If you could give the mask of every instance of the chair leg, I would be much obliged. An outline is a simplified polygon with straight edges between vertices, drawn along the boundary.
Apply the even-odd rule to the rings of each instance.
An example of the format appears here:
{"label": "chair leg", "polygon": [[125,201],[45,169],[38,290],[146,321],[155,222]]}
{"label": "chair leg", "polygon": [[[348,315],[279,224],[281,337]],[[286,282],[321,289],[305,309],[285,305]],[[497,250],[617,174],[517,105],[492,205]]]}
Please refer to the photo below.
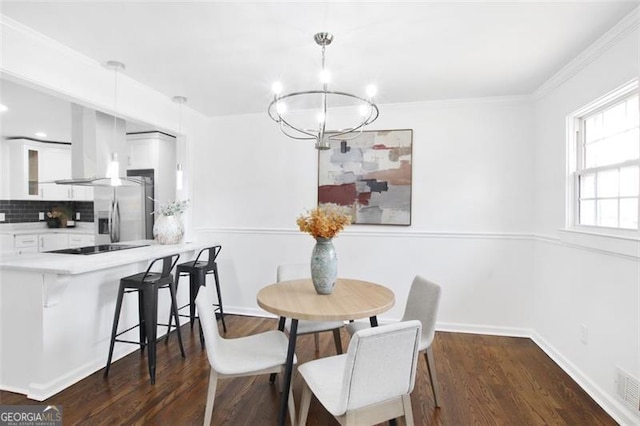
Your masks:
{"label": "chair leg", "polygon": [[292,387],[290,387],[288,398],[288,408],[290,419],[291,425],[294,426],[295,424],[296,415],[295,404],[294,400]]}
{"label": "chair leg", "polygon": [[211,368],[209,378],[207,398],[205,410],[204,422],[204,426],[210,426],[211,424],[215,397],[217,385],[218,375],[216,371]]}
{"label": "chair leg", "polygon": [[427,366],[429,372],[430,380],[431,385],[434,396],[435,406],[440,407],[439,387],[437,377],[436,369],[431,346],[425,350],[425,358]]}
{"label": "chair leg", "polygon": [[169,284],[170,293],[171,297],[171,307],[172,311],[169,317],[169,325],[167,329],[167,337],[171,331],[171,320],[172,316],[174,317],[176,322],[176,326],[175,326],[178,338],[178,341],[182,357],[185,358],[185,353],[181,336],[181,332],[177,306],[177,290],[173,281],[172,280]]}
{"label": "chair leg", "polygon": [[[173,317],[173,305],[170,310],[168,324],[168,330],[165,339],[165,344],[168,343]],[[179,272],[176,271],[176,275],[175,279],[174,286],[176,297],[176,313],[177,311],[177,290],[180,276]],[[176,323],[179,329],[180,323],[179,318],[180,317],[176,316]]]}
{"label": "chair leg", "polygon": [[403,419],[406,426],[414,426],[414,421],[413,417],[411,400],[410,395],[404,395],[402,396],[402,400],[404,411],[404,419]]}
{"label": "chair leg", "polygon": [[190,325],[191,329],[193,329],[196,313],[196,309],[195,300],[197,296],[197,293],[199,289],[199,284],[196,276],[193,272],[189,274],[189,305]]}
{"label": "chair leg", "polygon": [[[279,331],[284,331],[285,327],[285,323],[286,319],[284,317],[280,317],[279,319],[278,328]],[[276,373],[271,373],[270,376],[270,380],[269,378],[270,383],[274,383],[276,379]]]}
{"label": "chair leg", "polygon": [[217,264],[213,270],[213,271],[216,289],[218,302],[218,306],[220,311],[220,315],[224,333],[226,333],[227,329],[224,317],[224,312],[222,299],[220,287],[219,282],[219,277],[218,275]]}
{"label": "chair leg", "polygon": [[[199,292],[200,288],[206,286],[206,273],[203,269],[199,269],[197,273],[197,281],[196,279],[197,286],[197,290],[195,293],[197,298],[197,293]],[[204,336],[201,323],[202,319],[199,312],[197,313],[198,323],[198,328],[200,341],[201,345],[201,349],[205,348]],[[215,322],[215,316],[212,320]],[[217,327],[217,321],[216,324]]]}
{"label": "chair leg", "polygon": [[144,350],[146,345],[147,338],[145,324],[145,313],[143,296],[141,290],[138,290],[137,293],[138,298],[138,302],[139,324],[139,330],[140,352],[141,356],[145,355],[144,354]]}
{"label": "chair leg", "polygon": [[307,420],[311,399],[312,393],[309,387],[305,381],[304,384],[303,391],[300,403],[300,411],[299,426],[305,426]]}
{"label": "chair leg", "polygon": [[314,335],[315,351],[316,355],[319,354],[319,334],[317,331]]}
{"label": "chair leg", "polygon": [[111,336],[110,343],[110,347],[107,361],[104,373],[104,377],[108,376],[110,366],[112,358],[117,331],[124,293],[124,289],[120,285],[118,292],[113,323]]}
{"label": "chair leg", "polygon": [[145,318],[145,323],[148,351],[148,367],[151,380],[151,384],[155,384],[156,358],[157,319],[157,309],[158,289],[154,286],[148,286],[142,290],[144,300]]}
{"label": "chair leg", "polygon": [[336,349],[336,351],[338,355],[343,354],[341,339],[340,329],[334,329],[333,331],[334,341]]}

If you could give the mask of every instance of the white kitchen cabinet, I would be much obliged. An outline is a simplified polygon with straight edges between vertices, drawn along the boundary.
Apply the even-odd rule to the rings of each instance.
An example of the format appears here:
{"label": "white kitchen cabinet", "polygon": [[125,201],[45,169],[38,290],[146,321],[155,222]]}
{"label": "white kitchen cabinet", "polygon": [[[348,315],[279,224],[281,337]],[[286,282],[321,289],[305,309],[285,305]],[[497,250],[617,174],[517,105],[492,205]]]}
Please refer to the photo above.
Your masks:
{"label": "white kitchen cabinet", "polygon": [[69,186],[65,185],[57,185],[52,181],[63,179],[71,179],[71,146],[59,144],[40,144],[42,145],[39,149],[40,154],[39,165],[39,174],[41,199],[54,201],[67,200],[71,200],[71,191]]}
{"label": "white kitchen cabinet", "polygon": [[39,252],[43,252],[62,249],[68,248],[68,235],[64,233],[53,233],[51,234],[40,234],[38,237],[39,242],[38,249]]}
{"label": "white kitchen cabinet", "polygon": [[70,191],[70,200],[77,201],[94,201],[94,196],[93,187],[88,186],[76,185],[72,185]]}
{"label": "white kitchen cabinet", "polygon": [[71,145],[39,142],[26,139],[5,140],[9,160],[7,164],[9,180],[9,198],[19,200],[46,200],[59,201],[72,199],[68,187],[54,184],[52,181],[71,178]]}
{"label": "white kitchen cabinet", "polygon": [[91,246],[95,245],[95,236],[92,234],[68,234],[68,248],[75,248],[80,247]]}
{"label": "white kitchen cabinet", "polygon": [[59,232],[20,234],[3,234],[0,240],[3,244],[1,248],[3,254],[19,254],[45,252],[55,250],[88,246],[95,246],[95,237],[93,233],[87,233],[65,232]]}
{"label": "white kitchen cabinet", "polygon": [[160,208],[158,204],[162,204],[176,199],[176,138],[159,132],[147,132],[149,133],[127,134],[127,144],[129,152],[129,157],[127,163],[127,170],[138,169],[154,169],[154,198],[157,202],[154,209]]}
{"label": "white kitchen cabinet", "polygon": [[30,253],[38,253],[38,234],[28,234],[26,235],[16,235],[14,242],[14,249],[15,253],[19,254]]}
{"label": "white kitchen cabinet", "polygon": [[132,139],[129,136],[127,140],[129,151],[129,155],[127,163],[127,169],[157,169],[158,163],[159,145],[157,139]]}
{"label": "white kitchen cabinet", "polygon": [[10,177],[9,186],[9,198],[21,200],[40,199],[39,184],[40,147],[34,142],[22,139],[6,140],[9,161],[7,163],[9,170],[7,175]]}

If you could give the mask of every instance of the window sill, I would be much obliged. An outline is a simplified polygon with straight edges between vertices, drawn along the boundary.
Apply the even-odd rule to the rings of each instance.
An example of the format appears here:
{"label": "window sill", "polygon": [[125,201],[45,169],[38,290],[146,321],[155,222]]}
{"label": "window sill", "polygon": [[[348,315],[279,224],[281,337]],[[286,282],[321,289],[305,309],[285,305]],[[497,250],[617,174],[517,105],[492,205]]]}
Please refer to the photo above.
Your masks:
{"label": "window sill", "polygon": [[560,229],[560,241],[565,244],[575,246],[591,249],[609,254],[615,254],[635,258],[640,258],[640,232],[636,231],[630,231],[628,235],[608,234],[606,233],[574,228]]}

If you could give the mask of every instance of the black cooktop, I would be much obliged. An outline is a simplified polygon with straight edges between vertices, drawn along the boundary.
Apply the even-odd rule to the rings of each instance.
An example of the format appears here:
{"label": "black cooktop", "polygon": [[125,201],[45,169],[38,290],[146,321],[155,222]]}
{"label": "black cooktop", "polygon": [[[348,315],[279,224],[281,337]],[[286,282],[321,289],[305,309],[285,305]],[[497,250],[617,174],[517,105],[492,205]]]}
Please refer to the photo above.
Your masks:
{"label": "black cooktop", "polygon": [[149,245],[123,245],[106,244],[102,245],[90,246],[82,247],[65,249],[50,251],[46,253],[72,254],[85,255],[90,255],[109,252],[148,246]]}

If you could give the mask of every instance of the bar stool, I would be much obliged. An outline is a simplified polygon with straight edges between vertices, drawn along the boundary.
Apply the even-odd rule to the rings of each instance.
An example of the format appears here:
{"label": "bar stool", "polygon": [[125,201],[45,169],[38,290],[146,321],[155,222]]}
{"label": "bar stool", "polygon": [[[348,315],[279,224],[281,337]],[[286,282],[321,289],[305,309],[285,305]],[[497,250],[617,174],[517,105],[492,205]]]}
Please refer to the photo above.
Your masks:
{"label": "bar stool", "polygon": [[[178,311],[189,306],[189,315],[183,314],[178,314],[178,316],[185,317],[189,317],[191,328],[193,328],[195,319],[199,319],[195,312],[196,308],[195,301],[199,288],[206,285],[206,274],[213,274],[215,282],[218,303],[213,303],[215,313],[219,312],[225,334],[227,330],[224,318],[224,314],[216,260],[221,250],[221,245],[208,247],[201,250],[194,261],[185,262],[176,266],[176,290],[181,276],[189,276],[190,281],[189,294],[189,303],[178,308]],[[204,339],[201,327],[199,327],[200,331],[200,339],[202,347],[204,347]],[[200,259],[206,251],[208,258],[206,261]],[[169,323],[171,325],[171,317]]]}
{"label": "bar stool", "polygon": [[[155,382],[157,325],[167,326],[167,335],[171,330],[171,321],[167,324],[157,324],[157,318],[158,290],[162,288],[169,288],[171,297],[171,311],[170,318],[174,316],[178,325],[178,317],[175,285],[171,272],[179,259],[180,255],[173,255],[153,260],[145,272],[136,274],[122,278],[120,282],[112,331],[108,358],[103,377],[108,377],[115,342],[140,344],[141,353],[145,352],[143,347],[148,346],[148,367],[152,385]],[[139,324],[129,328],[119,333],[117,331],[124,293],[138,292],[139,312]],[[131,330],[139,326],[140,338],[139,342],[117,339],[117,337]],[[185,354],[179,326],[174,326],[177,331],[179,345],[182,357],[185,358]],[[162,260],[162,273],[151,272],[152,266]]]}

